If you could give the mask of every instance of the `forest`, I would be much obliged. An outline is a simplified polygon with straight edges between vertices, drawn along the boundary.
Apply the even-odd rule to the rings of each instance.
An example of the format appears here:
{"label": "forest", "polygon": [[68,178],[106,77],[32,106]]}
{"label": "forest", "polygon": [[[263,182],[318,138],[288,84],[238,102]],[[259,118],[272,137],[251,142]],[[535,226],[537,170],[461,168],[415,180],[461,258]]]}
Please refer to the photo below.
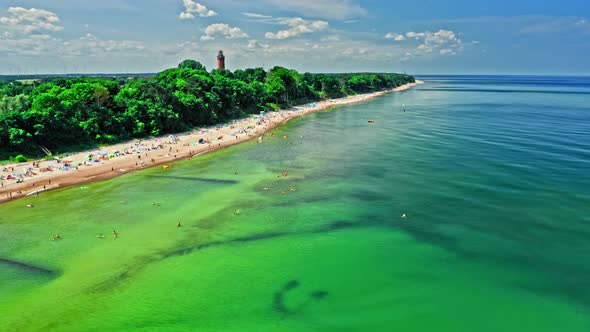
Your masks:
{"label": "forest", "polygon": [[233,71],[216,69],[209,71],[196,60],[185,60],[175,68],[169,69],[150,77],[50,77],[34,80],[0,80],[0,160],[6,160],[18,155],[33,157],[42,157],[44,147],[55,153],[85,149],[133,138],[140,138],[184,131],[201,126],[213,125],[264,111],[270,111],[320,100],[389,89],[415,81],[411,75],[376,73],[329,74],[297,73],[297,71],[277,66],[267,72],[263,68],[241,69]]}

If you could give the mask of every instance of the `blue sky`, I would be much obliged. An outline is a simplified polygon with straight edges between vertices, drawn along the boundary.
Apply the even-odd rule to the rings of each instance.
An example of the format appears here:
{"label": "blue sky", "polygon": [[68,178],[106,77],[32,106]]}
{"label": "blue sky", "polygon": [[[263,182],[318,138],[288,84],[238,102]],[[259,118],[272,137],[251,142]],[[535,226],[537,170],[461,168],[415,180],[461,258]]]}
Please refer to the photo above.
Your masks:
{"label": "blue sky", "polygon": [[405,72],[416,74],[553,74],[590,75],[590,3],[586,0],[499,0],[491,1],[457,0],[123,0],[0,0],[0,74],[14,74],[90,72],[155,72],[175,65],[185,58],[194,58],[210,68],[214,66],[217,50],[224,49],[229,69],[281,65],[302,71],[321,72],[352,72],[356,71]]}

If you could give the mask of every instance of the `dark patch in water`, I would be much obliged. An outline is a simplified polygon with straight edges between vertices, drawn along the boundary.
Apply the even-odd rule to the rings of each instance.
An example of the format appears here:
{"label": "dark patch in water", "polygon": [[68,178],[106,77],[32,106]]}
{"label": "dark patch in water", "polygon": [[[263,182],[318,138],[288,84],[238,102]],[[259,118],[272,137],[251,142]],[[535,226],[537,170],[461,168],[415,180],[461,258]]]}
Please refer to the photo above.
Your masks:
{"label": "dark patch in water", "polygon": [[237,243],[246,243],[272,239],[290,236],[295,236],[310,235],[334,232],[336,231],[356,228],[377,227],[397,227],[392,223],[387,223],[379,221],[377,218],[373,218],[364,222],[355,222],[339,220],[322,226],[312,230],[297,232],[282,231],[254,234],[226,240],[213,241],[183,248],[178,249],[161,254],[162,259],[169,258],[169,257],[186,255],[196,251],[216,246],[230,245]]}
{"label": "dark patch in water", "polygon": [[214,179],[205,178],[191,177],[167,176],[163,175],[151,175],[148,177],[162,178],[176,180],[190,181],[201,182],[217,184],[237,184],[240,182],[236,180]]}
{"label": "dark patch in water", "polygon": [[317,291],[313,291],[315,292],[310,293],[310,297],[316,300],[320,300],[325,298],[329,295],[329,291],[319,290]]}
{"label": "dark patch in water", "polygon": [[[558,297],[567,298],[586,307],[590,307],[590,292],[587,286],[587,281],[590,275],[590,268],[575,266],[554,258],[541,256],[537,253],[535,247],[531,246],[528,250],[513,253],[489,251],[481,248],[471,248],[453,236],[446,235],[438,231],[436,227],[428,229],[417,224],[413,224],[403,227],[403,230],[417,241],[438,247],[463,259],[481,263],[502,266],[507,266],[517,269],[523,269],[525,266],[527,270],[538,271],[539,275],[539,284],[520,284],[507,280],[503,281],[508,285],[541,295],[548,295]],[[461,223],[457,225],[501,238],[505,235],[503,230],[498,230],[493,227],[475,226]],[[560,238],[560,231],[556,231],[555,237]],[[516,235],[507,238],[517,239]]]}
{"label": "dark patch in water", "polygon": [[283,289],[284,291],[288,291],[296,288],[300,285],[299,281],[295,280],[291,280],[284,285]]}
{"label": "dark patch in water", "polygon": [[10,266],[25,270],[32,272],[47,274],[53,274],[54,272],[50,270],[46,269],[42,267],[36,266],[22,262],[7,259],[1,258],[0,259],[0,264],[4,264]]}
{"label": "dark patch in water", "polygon": [[286,236],[292,234],[288,232],[271,232],[265,233],[255,234],[243,237],[236,238],[223,241],[213,241],[201,244],[194,246],[182,248],[172,251],[161,254],[162,259],[163,259],[175,256],[181,256],[193,253],[191,252],[202,250],[211,247],[218,246],[227,245],[235,243],[244,243],[257,241],[262,240],[266,240]]}
{"label": "dark patch in water", "polygon": [[329,232],[330,231],[334,231],[344,229],[351,228],[356,226],[356,223],[348,221],[336,221],[332,223],[331,223],[324,227],[325,231]]}
{"label": "dark patch in water", "polygon": [[285,303],[285,299],[286,293],[296,288],[300,285],[299,281],[295,280],[291,280],[286,283],[283,287],[274,293],[273,298],[273,306],[274,310],[275,310],[281,314],[287,315],[295,313],[287,307]]}
{"label": "dark patch in water", "polygon": [[294,308],[290,308],[286,305],[285,300],[288,293],[294,291],[300,287],[301,283],[297,280],[291,280],[286,283],[278,290],[274,293],[273,297],[273,301],[272,305],[274,310],[285,316],[288,315],[292,315],[302,311],[312,303],[312,301],[317,301],[321,300],[325,298],[329,295],[329,291],[321,290],[312,291],[308,296],[298,307]]}
{"label": "dark patch in water", "polygon": [[[336,221],[314,230],[299,232],[291,232],[285,231],[254,234],[231,239],[214,241],[183,247],[176,249],[162,252],[155,256],[151,256],[140,260],[132,267],[121,273],[117,276],[104,281],[91,289],[96,292],[103,291],[113,286],[113,283],[121,282],[132,277],[151,263],[177,256],[183,256],[188,255],[194,252],[214,247],[242,243],[247,243],[291,236],[295,236],[319,234],[333,232],[348,229],[374,226],[374,223],[357,223],[345,221]],[[287,286],[291,287],[295,287],[298,285],[290,282]]]}

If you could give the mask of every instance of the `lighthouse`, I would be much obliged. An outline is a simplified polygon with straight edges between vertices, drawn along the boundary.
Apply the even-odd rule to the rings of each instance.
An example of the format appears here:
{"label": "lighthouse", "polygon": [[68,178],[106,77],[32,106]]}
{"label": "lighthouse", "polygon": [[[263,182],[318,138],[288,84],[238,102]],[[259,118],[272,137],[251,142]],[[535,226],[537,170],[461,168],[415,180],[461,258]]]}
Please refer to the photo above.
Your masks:
{"label": "lighthouse", "polygon": [[225,57],[222,50],[220,50],[218,54],[217,59],[218,69],[225,69]]}

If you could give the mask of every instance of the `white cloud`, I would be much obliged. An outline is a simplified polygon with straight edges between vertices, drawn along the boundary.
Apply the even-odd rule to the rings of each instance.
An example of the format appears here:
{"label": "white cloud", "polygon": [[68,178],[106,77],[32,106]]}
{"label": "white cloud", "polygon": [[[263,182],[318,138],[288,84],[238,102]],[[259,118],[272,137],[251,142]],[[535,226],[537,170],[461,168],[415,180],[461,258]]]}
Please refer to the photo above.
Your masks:
{"label": "white cloud", "polygon": [[462,41],[458,39],[456,35],[453,31],[447,30],[440,30],[434,33],[428,31],[424,33],[424,40],[423,44],[419,46],[419,49],[427,53],[431,53],[437,50],[441,50],[440,54],[443,55],[447,54],[452,55],[456,54],[456,50],[462,50]]}
{"label": "white cloud", "polygon": [[262,44],[260,43],[256,40],[249,40],[248,43],[247,48],[252,50],[257,49],[267,49],[271,46],[267,44]]}
{"label": "white cloud", "polygon": [[285,39],[295,37],[302,34],[310,33],[323,30],[329,26],[328,22],[319,20],[315,21],[311,21],[305,20],[301,18],[286,18],[288,19],[283,19],[278,23],[292,27],[290,29],[277,31],[276,33],[271,32],[267,32],[264,36],[268,39]]}
{"label": "white cloud", "polygon": [[59,24],[60,18],[54,13],[46,10],[33,8],[29,9],[18,7],[8,7],[8,16],[0,17],[0,23],[18,31],[21,31],[28,34],[35,33],[41,30],[58,31],[64,29]]}
{"label": "white cloud", "polygon": [[19,38],[4,39],[0,39],[0,54],[23,56],[32,56],[37,57],[41,55],[50,57],[54,56],[59,57],[64,57],[105,56],[112,53],[133,55],[137,56],[146,50],[145,46],[140,41],[122,40],[103,40],[89,33],[79,38],[68,40],[64,40],[52,37],[46,34],[36,34]]}
{"label": "white cloud", "polygon": [[221,23],[212,24],[207,27],[204,32],[205,33],[200,39],[204,41],[213,40],[218,36],[222,36],[227,39],[244,38],[249,38],[248,34],[244,33],[241,29],[236,27],[232,27],[227,24]]}
{"label": "white cloud", "polygon": [[397,41],[412,40],[420,41],[421,43],[417,46],[413,52],[408,52],[405,57],[407,59],[422,55],[432,54],[438,51],[438,54],[443,55],[454,55],[463,50],[463,45],[461,39],[458,38],[458,34],[450,30],[444,30],[442,29],[436,32],[425,31],[423,32],[415,32],[411,31],[404,34],[389,33],[385,35],[385,39],[392,39]]}
{"label": "white cloud", "polygon": [[272,16],[255,13],[245,12],[244,12],[241,14],[247,17],[261,19],[268,19],[272,18]]}
{"label": "white cloud", "polygon": [[201,17],[209,17],[217,15],[217,13],[209,9],[205,6],[192,0],[182,0],[185,7],[184,11],[180,13],[179,18],[182,19],[191,19],[195,18],[195,14]]}
{"label": "white cloud", "polygon": [[388,39],[392,39],[396,41],[402,41],[406,39],[406,37],[405,36],[401,34],[391,33],[387,33],[384,38]]}
{"label": "white cloud", "polygon": [[407,32],[406,35],[407,38],[412,38],[418,40],[421,38],[423,38],[425,35],[425,33]]}
{"label": "white cloud", "polygon": [[263,0],[283,10],[291,10],[306,16],[312,16],[320,18],[339,19],[344,19],[354,17],[362,16],[366,15],[367,11],[352,0]]}
{"label": "white cloud", "polygon": [[[351,60],[354,64],[364,63],[369,64],[384,61],[399,61],[403,54],[401,49],[396,48],[392,49],[390,45],[378,44],[370,41],[350,39],[344,35],[338,36],[332,35],[325,38],[318,42],[304,38],[278,40],[272,41],[272,46],[252,42],[248,45],[250,51],[256,51],[257,56],[265,60],[270,65],[298,66],[304,63],[308,64],[318,62],[325,64],[347,63],[350,65]],[[312,70],[320,70],[316,68]]]}

